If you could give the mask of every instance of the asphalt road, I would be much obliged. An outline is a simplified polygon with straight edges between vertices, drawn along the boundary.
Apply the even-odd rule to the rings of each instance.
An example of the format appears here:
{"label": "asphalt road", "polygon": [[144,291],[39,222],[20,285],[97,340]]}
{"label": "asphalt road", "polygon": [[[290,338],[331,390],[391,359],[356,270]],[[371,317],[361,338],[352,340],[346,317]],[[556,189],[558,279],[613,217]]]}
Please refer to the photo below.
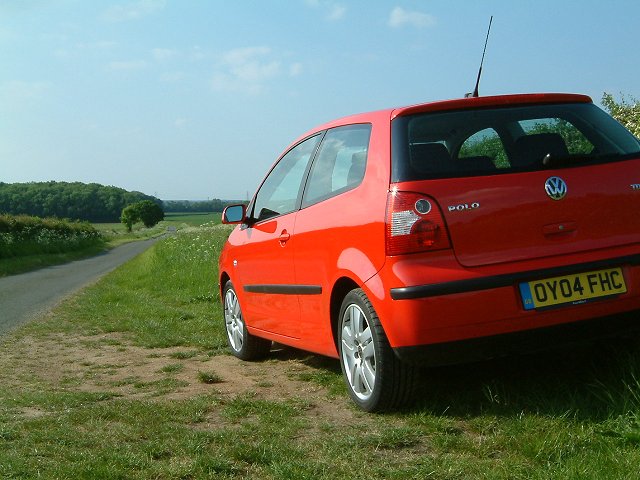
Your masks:
{"label": "asphalt road", "polygon": [[149,248],[158,239],[152,239],[143,241],[128,243],[96,256],[62,265],[50,267],[22,274],[0,278],[0,335],[46,312],[66,297],[76,292],[85,286],[96,281],[100,277]]}

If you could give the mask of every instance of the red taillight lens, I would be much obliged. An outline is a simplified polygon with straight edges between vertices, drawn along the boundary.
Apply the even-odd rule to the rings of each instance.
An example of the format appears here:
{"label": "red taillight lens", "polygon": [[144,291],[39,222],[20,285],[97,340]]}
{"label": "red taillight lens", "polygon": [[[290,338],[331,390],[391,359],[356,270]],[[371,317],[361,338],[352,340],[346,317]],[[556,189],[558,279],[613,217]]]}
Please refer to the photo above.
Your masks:
{"label": "red taillight lens", "polygon": [[410,192],[400,192],[393,190],[388,193],[386,231],[386,252],[389,256],[437,250],[450,248],[450,243],[444,219],[438,206],[434,200],[422,194]]}

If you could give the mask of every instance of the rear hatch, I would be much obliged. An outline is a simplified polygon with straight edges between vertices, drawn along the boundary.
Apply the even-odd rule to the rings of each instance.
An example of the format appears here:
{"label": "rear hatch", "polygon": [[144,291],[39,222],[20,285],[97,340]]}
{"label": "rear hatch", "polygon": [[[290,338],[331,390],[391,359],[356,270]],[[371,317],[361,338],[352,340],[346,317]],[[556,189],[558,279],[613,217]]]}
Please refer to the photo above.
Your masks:
{"label": "rear hatch", "polygon": [[[444,215],[453,249],[460,263],[466,266],[477,266],[535,258],[624,245],[640,242],[640,190],[635,189],[630,179],[640,177],[640,159],[603,165],[549,171],[526,172],[503,175],[459,178],[454,181],[435,180],[402,186],[427,193],[438,202]],[[567,191],[562,199],[553,200],[544,185],[553,184],[562,186],[563,181]]]}
{"label": "rear hatch", "polygon": [[[494,107],[484,98],[481,108],[459,108],[464,102],[456,101],[456,111],[416,111],[416,107],[394,120],[392,179],[401,190],[421,193],[435,200],[441,207],[452,248],[461,264],[470,267],[502,263],[640,243],[640,142],[610,117],[582,97],[565,97],[563,102],[536,102],[526,95],[521,104]],[[518,96],[507,97],[517,104]]]}

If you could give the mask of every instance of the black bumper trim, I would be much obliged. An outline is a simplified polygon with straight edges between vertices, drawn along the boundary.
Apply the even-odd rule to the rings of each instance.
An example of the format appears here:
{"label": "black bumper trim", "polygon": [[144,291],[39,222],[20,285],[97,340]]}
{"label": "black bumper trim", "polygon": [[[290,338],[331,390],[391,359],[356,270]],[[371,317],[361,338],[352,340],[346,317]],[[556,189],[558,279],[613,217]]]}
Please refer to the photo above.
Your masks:
{"label": "black bumper trim", "polygon": [[253,293],[270,294],[297,295],[318,295],[322,293],[322,287],[313,285],[304,285],[266,284],[259,284],[257,285],[247,285],[243,288],[245,292]]}
{"label": "black bumper trim", "polygon": [[490,289],[510,286],[523,281],[528,281],[533,279],[558,276],[577,273],[585,271],[621,266],[625,264],[640,265],[640,254],[566,266],[537,270],[513,273],[482,278],[406,287],[395,288],[389,289],[392,300],[403,300],[424,298]]}

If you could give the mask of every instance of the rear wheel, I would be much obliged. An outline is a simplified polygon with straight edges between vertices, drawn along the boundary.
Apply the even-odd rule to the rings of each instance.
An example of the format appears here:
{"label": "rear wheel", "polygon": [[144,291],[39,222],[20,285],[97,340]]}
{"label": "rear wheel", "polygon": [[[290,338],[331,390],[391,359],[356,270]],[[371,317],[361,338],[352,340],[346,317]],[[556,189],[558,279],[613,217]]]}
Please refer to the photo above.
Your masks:
{"label": "rear wheel", "polygon": [[400,406],[410,401],[414,389],[416,368],[402,362],[393,353],[378,317],[366,295],[361,289],[355,289],[347,294],[341,306],[338,333],[338,338],[341,367],[350,396],[359,407],[368,412],[389,410]]}
{"label": "rear wheel", "polygon": [[228,343],[234,356],[244,360],[253,360],[261,358],[265,356],[269,353],[271,346],[271,341],[256,337],[249,333],[245,324],[241,309],[240,304],[232,283],[229,280],[225,285],[223,292],[224,304],[224,317]]}

